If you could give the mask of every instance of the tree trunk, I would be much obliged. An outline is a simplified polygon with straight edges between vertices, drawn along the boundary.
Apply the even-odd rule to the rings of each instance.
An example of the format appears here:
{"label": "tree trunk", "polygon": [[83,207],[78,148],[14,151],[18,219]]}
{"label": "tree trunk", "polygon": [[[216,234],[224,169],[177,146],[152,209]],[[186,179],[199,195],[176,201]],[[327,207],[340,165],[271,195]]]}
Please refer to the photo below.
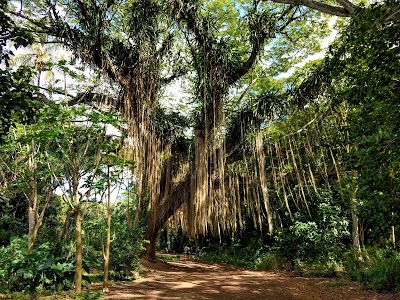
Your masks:
{"label": "tree trunk", "polygon": [[154,208],[152,208],[147,218],[147,225],[145,234],[145,238],[148,242],[145,246],[146,249],[145,256],[147,260],[154,261],[156,258],[156,240],[158,233],[158,232],[161,227],[159,228],[156,227],[155,224],[156,223],[153,212]]}
{"label": "tree trunk", "polygon": [[75,255],[76,260],[75,273],[75,292],[79,293],[81,292],[82,282],[82,227],[81,216],[80,203],[78,203],[75,208],[75,217],[76,221],[75,232],[75,244],[76,248]]}
{"label": "tree trunk", "polygon": [[145,235],[145,239],[150,242],[144,246],[146,247],[145,257],[150,260],[155,260],[156,241],[159,231],[165,223],[180,207],[184,202],[189,200],[190,195],[191,179],[191,172],[188,172],[183,180],[175,185],[175,186],[164,200],[162,207],[156,208],[152,206],[152,210],[156,209],[158,213],[156,214],[152,211],[149,212],[149,216],[147,220],[147,225]]}
{"label": "tree trunk", "polygon": [[355,211],[356,205],[354,199],[352,199],[351,211],[352,219],[352,234],[353,246],[353,250],[357,253],[361,253],[360,241],[359,228],[359,219]]}
{"label": "tree trunk", "polygon": [[166,231],[167,247],[167,252],[168,254],[171,250],[171,243],[170,230],[167,222],[166,224]]}
{"label": "tree trunk", "polygon": [[45,194],[44,202],[41,213],[39,215],[38,198],[38,179],[35,173],[37,169],[36,154],[36,147],[35,142],[33,139],[31,142],[31,156],[29,159],[29,170],[35,174],[31,178],[31,192],[29,196],[28,221],[29,225],[28,232],[28,247],[27,251],[30,255],[32,253],[34,244],[37,236],[38,230],[42,224],[43,217],[46,210],[48,206],[50,199],[52,195],[52,187],[49,188]]}
{"label": "tree trunk", "polygon": [[71,156],[72,172],[72,183],[73,201],[75,204],[74,212],[75,210],[75,255],[76,260],[75,271],[75,292],[80,293],[82,285],[82,222],[81,205],[80,201],[78,187],[79,189],[79,173],[76,159],[75,154],[72,143],[70,143],[69,148]]}
{"label": "tree trunk", "polygon": [[37,81],[38,90],[40,93],[40,84],[42,71],[40,69],[38,72],[38,76]]}
{"label": "tree trunk", "polygon": [[29,202],[28,218],[29,222],[28,239],[28,254],[32,253],[34,244],[36,238],[37,232],[37,230],[35,230],[37,210],[37,180],[36,176],[34,176],[32,182],[32,190],[30,196]]}
{"label": "tree trunk", "polygon": [[35,142],[32,138],[31,145],[31,156],[29,160],[29,170],[34,173],[31,179],[31,192],[29,198],[28,220],[29,224],[28,235],[28,254],[32,253],[35,240],[37,234],[37,230],[35,231],[36,224],[37,208],[37,178],[35,174],[36,168]]}
{"label": "tree trunk", "polygon": [[150,242],[146,244],[146,259],[153,261],[156,259],[156,240],[158,232],[159,231],[154,231],[149,234],[148,234],[146,238]]}
{"label": "tree trunk", "polygon": [[107,185],[108,190],[107,203],[107,230],[106,247],[104,255],[104,269],[103,286],[103,290],[102,288],[103,293],[108,293],[109,291],[108,284],[109,266],[110,246],[111,238],[110,234],[111,230],[111,211],[110,200],[111,196],[110,187],[110,176],[109,165],[107,174],[108,178]]}
{"label": "tree trunk", "polygon": [[[42,208],[42,210],[40,214],[39,215],[38,208],[37,203],[36,203],[34,208],[33,209],[29,208],[29,218],[33,217],[34,223],[31,228],[31,220],[29,220],[29,236],[28,240],[29,242],[28,249],[28,253],[32,253],[34,244],[37,236],[38,231],[41,225],[43,220],[44,214],[49,204],[52,194],[52,188],[50,187],[45,196],[45,202]],[[37,184],[36,186],[36,201],[37,199]]]}
{"label": "tree trunk", "polygon": [[68,235],[68,231],[70,226],[71,216],[70,211],[70,207],[68,207],[68,210],[67,210],[65,219],[63,229],[60,235],[60,240],[66,240]]}
{"label": "tree trunk", "polygon": [[352,180],[353,184],[352,185],[353,189],[351,195],[351,205],[352,227],[352,232],[353,250],[356,254],[360,256],[361,252],[360,242],[359,227],[359,219],[356,212],[357,210],[357,192],[358,188],[357,181],[357,171],[353,170],[352,173]]}
{"label": "tree trunk", "polygon": [[130,196],[131,192],[130,187],[130,181],[128,181],[127,199],[127,212],[126,210],[127,218],[128,228],[132,228],[132,218],[130,208]]}
{"label": "tree trunk", "polygon": [[396,240],[395,231],[395,227],[393,224],[391,227],[391,240],[393,244],[393,248],[396,249]]}
{"label": "tree trunk", "polygon": [[63,73],[64,75],[64,91],[65,101],[68,102],[67,87],[67,78],[65,70]]}
{"label": "tree trunk", "polygon": [[359,226],[360,228],[359,227],[360,231],[359,231],[360,233],[360,244],[363,245],[365,244],[365,232],[366,228],[364,226],[364,222],[360,222],[362,223],[358,225],[361,225]]}

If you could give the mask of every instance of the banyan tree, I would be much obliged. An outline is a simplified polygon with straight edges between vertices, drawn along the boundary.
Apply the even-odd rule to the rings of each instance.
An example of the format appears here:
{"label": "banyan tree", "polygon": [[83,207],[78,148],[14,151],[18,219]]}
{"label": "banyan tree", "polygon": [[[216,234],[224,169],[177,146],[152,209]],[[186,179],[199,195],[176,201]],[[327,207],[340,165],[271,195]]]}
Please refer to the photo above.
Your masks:
{"label": "banyan tree", "polygon": [[[268,125],[277,119],[276,107],[283,109],[287,95],[264,94],[255,101],[257,108],[247,109],[251,104],[247,97],[239,97],[235,108],[228,111],[227,106],[234,93],[246,93],[261,71],[276,76],[275,66],[282,60],[282,40],[294,46],[289,51],[298,50],[292,35],[298,40],[309,38],[301,35],[311,33],[318,11],[341,16],[352,16],[356,7],[347,0],[336,1],[338,6],[312,1],[270,1],[250,0],[246,1],[154,0],[129,1],[107,0],[46,0],[39,4],[34,1],[23,1],[11,13],[38,35],[46,35],[48,42],[62,44],[85,64],[97,69],[118,87],[119,94],[113,97],[87,93],[78,100],[85,102],[100,102],[117,109],[128,122],[127,135],[123,152],[127,159],[136,161],[135,176],[137,198],[135,223],[141,215],[146,217],[147,258],[154,258],[157,234],[166,222],[178,223],[191,238],[211,231],[219,235],[222,231],[235,230],[244,224],[245,214],[253,219],[254,225],[261,228],[266,223],[268,227],[267,233],[272,235],[280,219],[275,210],[276,201],[281,201],[291,218],[294,210],[308,210],[308,195],[318,194],[317,185],[328,181],[331,176],[340,179],[340,167],[337,163],[338,152],[328,147],[320,147],[324,132],[319,130],[323,114],[290,134],[271,139],[267,139]],[[192,130],[191,147],[188,147],[170,131],[159,125],[160,97],[163,87],[182,75],[191,81],[195,108],[190,126]],[[171,115],[169,122],[180,123],[179,115]]]}

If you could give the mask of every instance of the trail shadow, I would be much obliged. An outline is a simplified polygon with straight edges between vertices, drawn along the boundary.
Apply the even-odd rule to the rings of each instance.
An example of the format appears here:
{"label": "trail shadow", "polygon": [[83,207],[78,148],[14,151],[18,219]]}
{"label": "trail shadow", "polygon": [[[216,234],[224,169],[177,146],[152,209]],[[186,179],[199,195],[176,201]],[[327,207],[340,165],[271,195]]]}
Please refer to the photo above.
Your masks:
{"label": "trail shadow", "polygon": [[349,282],[345,284],[335,284],[338,280],[330,279],[292,277],[288,274],[256,271],[252,271],[223,264],[218,264],[189,259],[181,259],[176,261],[166,262],[148,262],[144,264],[145,272],[145,278],[129,283],[116,283],[111,286],[111,293],[107,295],[106,299],[157,299],[161,300],[174,299],[182,299],[253,300],[265,299],[272,300],[307,300],[311,299],[330,300],[344,299],[351,300],[389,300],[400,299],[399,295],[391,294],[385,295],[377,294],[372,291],[362,289],[359,285]]}

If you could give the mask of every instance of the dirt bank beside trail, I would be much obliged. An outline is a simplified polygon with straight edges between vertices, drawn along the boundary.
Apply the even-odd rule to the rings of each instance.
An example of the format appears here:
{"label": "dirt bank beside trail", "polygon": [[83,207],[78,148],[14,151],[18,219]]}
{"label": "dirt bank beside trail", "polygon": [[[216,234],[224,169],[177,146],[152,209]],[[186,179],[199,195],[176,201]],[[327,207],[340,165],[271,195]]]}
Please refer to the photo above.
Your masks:
{"label": "dirt bank beside trail", "polygon": [[293,277],[290,273],[278,273],[258,271],[252,271],[223,264],[210,263],[184,258],[170,262],[144,262],[143,278],[129,283],[116,283],[111,286],[111,291],[104,299],[158,299],[162,300],[177,299],[209,299],[232,300],[239,299],[244,300],[248,299],[289,300],[307,300],[311,299],[332,300],[396,300],[400,299],[400,294],[389,293],[385,294],[379,294],[371,290],[366,289],[355,283],[343,280]]}

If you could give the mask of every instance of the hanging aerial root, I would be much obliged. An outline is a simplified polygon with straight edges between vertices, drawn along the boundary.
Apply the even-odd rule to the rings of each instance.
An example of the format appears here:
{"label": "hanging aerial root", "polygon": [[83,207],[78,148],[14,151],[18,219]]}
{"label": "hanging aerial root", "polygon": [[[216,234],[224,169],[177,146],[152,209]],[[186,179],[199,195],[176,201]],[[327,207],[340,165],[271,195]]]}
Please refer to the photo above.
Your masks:
{"label": "hanging aerial root", "polygon": [[261,184],[261,188],[264,200],[265,209],[267,214],[268,227],[268,231],[271,236],[273,233],[273,224],[271,208],[269,196],[268,191],[268,184],[267,179],[265,162],[264,145],[262,132],[261,131],[257,133],[256,140],[256,147],[257,155],[259,166],[259,175]]}

